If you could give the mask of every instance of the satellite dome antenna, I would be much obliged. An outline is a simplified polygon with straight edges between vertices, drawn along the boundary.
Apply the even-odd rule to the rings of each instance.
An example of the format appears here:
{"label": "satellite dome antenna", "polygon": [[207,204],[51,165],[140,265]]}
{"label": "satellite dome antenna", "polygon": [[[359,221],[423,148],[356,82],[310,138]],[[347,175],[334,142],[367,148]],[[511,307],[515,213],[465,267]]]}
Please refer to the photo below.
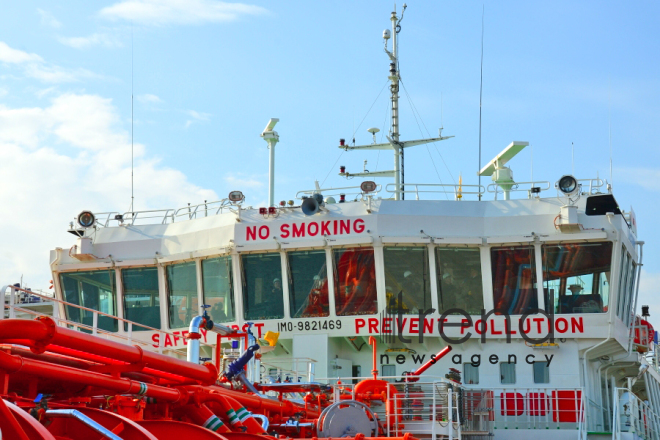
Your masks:
{"label": "satellite dome antenna", "polygon": [[380,130],[379,128],[373,127],[371,129],[370,127],[367,131],[371,133],[373,137],[373,143],[376,144],[376,132],[377,134]]}

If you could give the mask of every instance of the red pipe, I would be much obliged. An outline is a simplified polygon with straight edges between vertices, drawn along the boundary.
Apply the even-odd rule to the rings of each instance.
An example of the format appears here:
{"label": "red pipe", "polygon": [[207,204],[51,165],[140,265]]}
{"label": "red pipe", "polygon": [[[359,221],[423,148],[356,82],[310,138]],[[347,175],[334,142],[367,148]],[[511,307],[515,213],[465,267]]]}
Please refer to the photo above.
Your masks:
{"label": "red pipe", "polygon": [[[246,427],[249,433],[254,434],[266,434],[266,432],[261,425],[253,418],[251,413],[233,398],[226,396],[228,397],[221,397],[224,403],[221,405],[224,411],[228,414],[231,412],[235,413],[238,419],[238,422]],[[239,419],[243,418],[243,420]]]}
{"label": "red pipe", "polygon": [[144,395],[171,402],[177,402],[186,403],[188,395],[180,390],[154,385],[146,385],[141,382],[123,378],[116,378],[102,374],[44,362],[5,353],[0,351],[0,369],[4,370],[9,373],[19,372],[61,382],[70,382],[102,388],[122,394],[131,394]]}
{"label": "red pipe", "polygon": [[370,336],[369,339],[369,345],[373,345],[372,355],[373,354],[372,370],[373,380],[377,380],[378,371],[377,364],[377,343],[376,339],[372,336]]}
{"label": "red pipe", "polygon": [[452,350],[452,346],[447,346],[437,353],[436,355],[431,357],[427,362],[422,365],[416,370],[412,372],[406,374],[407,378],[406,380],[410,382],[415,382],[419,380],[418,376],[422,374],[439,360],[448,354]]}
{"label": "red pipe", "polygon": [[214,384],[218,376],[216,368],[211,364],[200,365],[181,360],[168,356],[145,351],[136,346],[130,346],[100,338],[80,332],[57,326],[51,318],[42,316],[33,321],[14,319],[0,320],[0,335],[2,339],[27,339],[34,340],[37,344],[35,348],[42,351],[50,344],[58,345],[130,363],[144,363],[151,368],[199,380],[206,384]]}
{"label": "red pipe", "polygon": [[225,424],[205,405],[197,406],[190,405],[185,408],[185,413],[194,423],[217,433],[228,433],[232,430]]}
{"label": "red pipe", "polygon": [[[123,365],[128,365],[127,363],[105,357],[84,352],[64,347],[49,345],[47,351],[74,358],[78,358],[96,363],[98,365],[114,365],[118,366]],[[186,381],[190,381],[190,379],[185,377],[156,370],[149,368],[142,368],[140,372],[152,375],[164,379],[173,383],[181,385],[186,383]],[[32,343],[27,346],[35,345]]]}
{"label": "red pipe", "polygon": [[204,387],[198,386],[190,386],[185,389],[197,392],[201,402],[208,401],[214,401],[221,403],[219,395],[230,397],[249,409],[255,412],[271,411],[271,412],[288,416],[292,416],[296,413],[305,411],[309,418],[314,418],[319,416],[319,412],[315,410],[307,409],[299,405],[294,405],[290,400],[282,400],[282,401],[259,397],[254,395],[217,386]]}

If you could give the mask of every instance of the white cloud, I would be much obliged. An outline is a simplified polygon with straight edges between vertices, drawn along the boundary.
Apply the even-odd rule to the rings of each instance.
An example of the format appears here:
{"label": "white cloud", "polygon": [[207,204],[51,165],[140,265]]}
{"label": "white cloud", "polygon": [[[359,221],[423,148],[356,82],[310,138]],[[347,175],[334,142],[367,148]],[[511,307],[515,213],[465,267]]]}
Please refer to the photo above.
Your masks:
{"label": "white cloud", "polygon": [[23,70],[23,75],[48,83],[54,83],[73,82],[78,81],[83,78],[102,78],[87,69],[68,69],[52,64],[47,63],[38,54],[29,53],[9,47],[6,43],[0,41],[0,62],[8,63],[15,65]]}
{"label": "white cloud", "polygon": [[20,50],[11,48],[4,42],[0,41],[0,62],[8,63],[13,64],[19,64],[31,62],[43,62],[43,59],[39,55],[33,54],[28,53]]}
{"label": "white cloud", "polygon": [[614,169],[613,178],[614,182],[619,181],[619,180],[624,182],[640,186],[647,190],[655,192],[659,191],[660,189],[655,183],[660,179],[660,168],[630,167],[618,167]]}
{"label": "white cloud", "polygon": [[42,25],[54,28],[60,28],[61,26],[61,22],[60,22],[49,12],[38,8],[37,11],[39,14],[41,18],[41,23]]}
{"label": "white cloud", "polygon": [[99,14],[103,17],[113,20],[121,19],[135,22],[140,24],[158,26],[170,24],[183,25],[191,25],[212,22],[225,22],[234,21],[245,15],[256,15],[268,12],[263,7],[238,3],[229,3],[213,0],[125,0],[102,9]]}
{"label": "white cloud", "polygon": [[263,181],[263,176],[245,176],[241,174],[236,175],[229,175],[225,177],[225,180],[228,184],[230,188],[234,188],[235,190],[252,189],[259,189],[264,186]]}
{"label": "white cloud", "polygon": [[121,42],[116,38],[107,34],[99,33],[95,33],[86,37],[58,37],[58,42],[76,49],[85,49],[99,45],[110,48],[122,46]]}
{"label": "white cloud", "polygon": [[193,110],[188,110],[187,113],[190,116],[198,120],[203,121],[208,121],[211,115],[207,113],[198,112]]}
{"label": "white cloud", "polygon": [[[12,215],[0,216],[0,228],[3,232],[3,246],[0,250],[0,278],[3,283],[17,281],[23,273],[31,287],[44,288],[50,277],[48,262],[48,251],[56,247],[67,247],[73,244],[72,238],[66,231],[68,224],[78,212],[86,208],[95,211],[124,211],[129,207],[131,190],[131,153],[130,136],[120,125],[120,116],[110,100],[95,95],[75,94],[57,95],[46,107],[24,108],[11,108],[0,105],[0,175],[6,176],[0,188],[0,200],[12,209]],[[163,167],[157,159],[147,156],[144,144],[135,144],[135,203],[137,209],[171,208],[218,198],[214,192],[194,185],[180,171]]]}
{"label": "white cloud", "polygon": [[652,316],[656,316],[660,311],[660,296],[657,294],[660,283],[660,273],[652,273],[642,269],[640,277],[640,283],[638,301],[638,312],[641,312],[641,305],[649,305]]}
{"label": "white cloud", "polygon": [[163,103],[162,99],[155,95],[151,94],[143,94],[137,96],[138,101],[142,102],[143,103],[150,103],[154,104]]}
{"label": "white cloud", "polygon": [[186,121],[185,126],[186,129],[190,127],[194,122],[207,121],[208,121],[211,115],[211,114],[206,113],[198,112],[194,110],[189,110],[185,112],[187,113],[186,114],[193,118]]}
{"label": "white cloud", "polygon": [[102,78],[102,76],[96,74],[86,69],[79,68],[77,69],[67,69],[59,66],[40,63],[26,65],[24,70],[25,74],[31,77],[47,83],[57,83],[76,82],[84,78]]}

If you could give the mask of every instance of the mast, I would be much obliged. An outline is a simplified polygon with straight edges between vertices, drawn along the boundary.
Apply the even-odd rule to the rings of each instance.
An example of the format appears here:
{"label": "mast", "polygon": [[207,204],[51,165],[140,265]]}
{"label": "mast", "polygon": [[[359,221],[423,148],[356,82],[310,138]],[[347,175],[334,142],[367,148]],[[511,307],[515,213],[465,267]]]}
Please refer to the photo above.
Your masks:
{"label": "mast", "polygon": [[271,118],[260,136],[268,143],[269,153],[269,207],[275,206],[274,194],[275,166],[275,146],[279,140],[279,135],[274,129],[275,125],[279,122],[279,118]]}
{"label": "mast", "polygon": [[[390,80],[391,122],[390,132],[387,137],[388,143],[375,143],[375,134],[378,130],[373,128],[368,130],[374,135],[374,143],[370,145],[350,146],[341,141],[339,147],[346,150],[394,150],[394,170],[386,171],[354,173],[342,172],[338,175],[345,177],[394,177],[395,190],[394,199],[399,200],[404,199],[404,150],[408,147],[449,139],[455,136],[441,136],[441,129],[438,137],[408,141],[400,141],[399,118],[399,86],[400,80],[397,36],[401,29],[400,25],[407,5],[404,3],[400,19],[394,10],[391,14],[392,31],[386,30],[382,32],[385,45],[384,50],[390,59],[388,80]],[[392,51],[388,51],[388,41],[392,36]]]}
{"label": "mast", "polygon": [[[394,148],[394,166],[395,188],[401,191],[403,190],[402,168],[403,168],[403,149],[399,144],[399,94],[398,96],[399,86],[398,61],[397,54],[398,50],[397,43],[397,31],[400,30],[399,20],[394,10],[391,14],[392,32],[393,47],[392,45],[392,52],[387,51],[387,37],[385,40],[385,51],[390,58],[390,73],[389,78],[391,82],[390,88],[391,94],[391,128],[390,132],[391,138],[391,142]],[[404,192],[395,192],[395,200],[403,199]],[[402,11],[402,20],[406,6],[405,4]]]}

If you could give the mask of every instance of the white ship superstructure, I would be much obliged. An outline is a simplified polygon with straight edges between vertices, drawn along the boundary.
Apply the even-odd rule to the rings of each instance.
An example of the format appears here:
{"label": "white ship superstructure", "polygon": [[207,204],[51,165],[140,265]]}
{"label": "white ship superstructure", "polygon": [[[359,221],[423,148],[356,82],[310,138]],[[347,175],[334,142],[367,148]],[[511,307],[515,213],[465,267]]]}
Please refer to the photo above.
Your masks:
{"label": "white ship superstructure", "polygon": [[[400,141],[398,122],[398,63],[396,43],[389,55],[393,122],[388,143],[362,146],[340,144],[346,150],[393,149],[396,169],[379,173],[349,173],[342,167],[340,175],[364,178],[363,185],[339,188],[315,188],[299,192],[294,202],[278,204],[266,207],[247,207],[239,187],[227,199],[182,208],[140,212],[82,213],[71,232],[76,236],[74,246],[52,250],[50,259],[57,301],[55,317],[74,327],[143,346],[151,350],[184,356],[191,322],[206,311],[214,323],[241,331],[250,329],[257,341],[271,341],[249,378],[256,382],[342,381],[349,388],[356,377],[370,376],[375,369],[370,336],[376,339],[376,374],[397,380],[449,345],[453,350],[429,368],[427,385],[406,389],[409,426],[418,437],[437,435],[436,429],[447,429],[446,415],[428,414],[430,396],[443,396],[441,388],[433,389],[434,377],[443,378],[454,367],[461,375],[460,427],[453,427],[452,436],[472,436],[568,438],[604,435],[658,439],[660,434],[660,381],[653,329],[644,317],[636,315],[643,242],[637,239],[635,214],[621,211],[608,183],[600,179],[581,179],[557,173],[555,181],[515,182],[508,164],[528,143],[515,140],[479,172],[494,182],[488,185],[441,185],[413,183],[401,178],[402,153],[408,147],[447,138]],[[200,357],[214,359],[222,354],[216,348],[218,333],[202,330]],[[264,133],[272,150],[277,140],[273,119]],[[396,180],[383,188],[372,180],[387,175]],[[392,13],[392,36],[395,41],[400,18]]]}

